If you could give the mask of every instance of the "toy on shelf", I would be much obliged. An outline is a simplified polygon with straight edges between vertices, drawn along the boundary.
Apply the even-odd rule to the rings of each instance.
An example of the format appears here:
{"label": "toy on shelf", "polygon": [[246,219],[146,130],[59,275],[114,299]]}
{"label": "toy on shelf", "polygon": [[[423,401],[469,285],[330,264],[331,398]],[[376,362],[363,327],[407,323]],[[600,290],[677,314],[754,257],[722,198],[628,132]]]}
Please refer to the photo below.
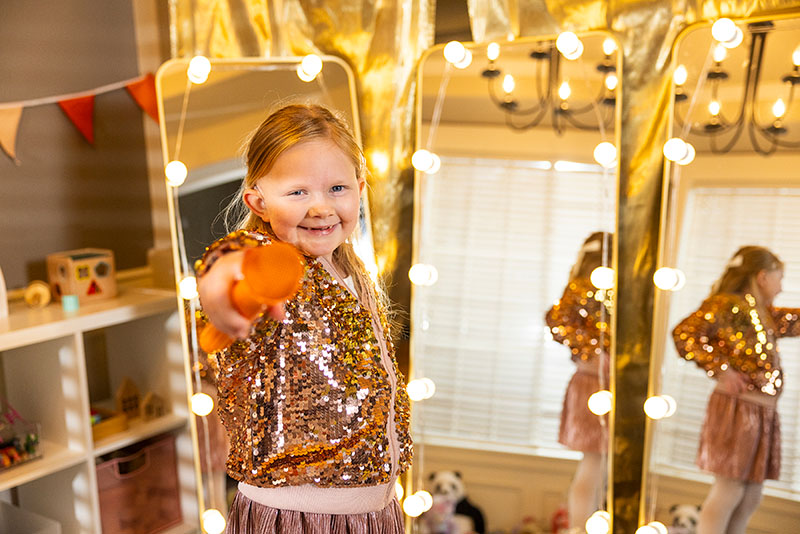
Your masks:
{"label": "toy on shelf", "polygon": [[34,308],[42,308],[46,306],[51,302],[52,298],[50,287],[47,283],[40,280],[34,280],[24,289],[24,300],[27,306]]}
{"label": "toy on shelf", "polygon": [[115,401],[116,411],[123,413],[130,419],[140,416],[140,394],[138,389],[134,382],[129,378],[125,376],[117,390],[115,396]]}
{"label": "toy on shelf", "polygon": [[141,403],[140,412],[142,420],[146,421],[158,418],[166,415],[167,409],[165,400],[160,396],[152,392],[148,392],[144,397]]}
{"label": "toy on shelf", "polygon": [[93,439],[95,442],[128,429],[128,419],[125,413],[118,412],[97,406],[92,406],[90,415],[91,419]]}
{"label": "toy on shelf", "polygon": [[38,425],[27,421],[4,399],[0,399],[0,470],[8,468],[39,457],[42,455],[40,446]]}
{"label": "toy on shelf", "polygon": [[50,254],[46,258],[48,278],[54,297],[59,300],[65,295],[77,295],[78,299],[81,304],[91,301],[113,297],[117,294],[115,265],[113,251],[105,249],[86,248]]}
{"label": "toy on shelf", "polygon": [[[292,245],[280,242],[274,242],[269,245],[246,249],[242,263],[243,279],[234,283],[231,289],[231,299],[241,315],[247,318],[255,318],[265,306],[275,305],[292,298],[300,286],[304,270],[303,258]],[[217,352],[227,347],[233,342],[233,338],[216,329],[212,324],[208,324],[201,330],[199,341],[201,348],[208,353]]]}

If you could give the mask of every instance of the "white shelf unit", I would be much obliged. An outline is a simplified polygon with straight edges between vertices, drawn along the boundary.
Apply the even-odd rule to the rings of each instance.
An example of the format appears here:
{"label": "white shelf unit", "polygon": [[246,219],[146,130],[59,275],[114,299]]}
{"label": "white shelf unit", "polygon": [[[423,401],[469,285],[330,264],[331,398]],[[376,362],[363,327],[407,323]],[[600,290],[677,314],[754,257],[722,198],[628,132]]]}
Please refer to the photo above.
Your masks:
{"label": "white shelf unit", "polygon": [[[101,456],[157,435],[169,433],[175,436],[177,467],[183,524],[167,529],[166,534],[184,534],[200,532],[194,453],[188,406],[188,369],[180,336],[181,318],[175,293],[167,290],[122,286],[117,297],[82,305],[77,313],[65,314],[58,303],[42,309],[29,309],[23,303],[11,304],[9,318],[0,320],[0,388],[9,403],[28,421],[40,424],[43,457],[0,471],[0,492],[13,489],[20,508],[60,522],[63,534],[101,534],[101,514],[95,466]],[[131,377],[143,396],[151,390],[165,399],[168,415],[144,422],[133,419],[126,430],[94,442],[89,415],[91,403],[112,398],[123,377]]]}

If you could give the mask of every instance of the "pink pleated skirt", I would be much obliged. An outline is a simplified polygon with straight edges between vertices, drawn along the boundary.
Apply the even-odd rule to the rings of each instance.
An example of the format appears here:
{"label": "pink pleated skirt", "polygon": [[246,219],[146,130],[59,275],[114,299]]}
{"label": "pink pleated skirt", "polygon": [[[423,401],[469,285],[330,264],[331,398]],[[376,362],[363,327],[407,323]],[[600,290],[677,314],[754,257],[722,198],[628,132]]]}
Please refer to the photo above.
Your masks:
{"label": "pink pleated skirt", "polygon": [[301,512],[277,509],[262,505],[251,500],[237,492],[229,513],[225,534],[404,534],[404,518],[399,504],[396,499],[380,511],[364,513],[339,515]]}
{"label": "pink pleated skirt", "polygon": [[597,416],[588,409],[588,400],[591,395],[601,389],[600,382],[596,372],[588,372],[578,369],[569,382],[565,395],[562,409],[558,441],[569,449],[583,452],[602,453],[607,450],[607,432],[605,422],[605,416]]}
{"label": "pink pleated skirt", "polygon": [[750,482],[762,482],[766,479],[778,479],[781,465],[781,441],[779,417],[775,406],[767,406],[715,390],[709,399],[705,420],[701,432],[697,464],[702,469],[723,477]]}

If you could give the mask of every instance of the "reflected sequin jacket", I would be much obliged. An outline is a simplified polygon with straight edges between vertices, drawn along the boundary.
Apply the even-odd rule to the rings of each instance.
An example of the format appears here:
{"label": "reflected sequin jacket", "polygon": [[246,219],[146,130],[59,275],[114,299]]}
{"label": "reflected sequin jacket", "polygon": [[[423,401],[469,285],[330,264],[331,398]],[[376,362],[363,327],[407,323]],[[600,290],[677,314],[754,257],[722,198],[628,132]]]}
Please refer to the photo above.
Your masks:
{"label": "reflected sequin jacket", "polygon": [[745,374],[750,380],[748,390],[775,396],[780,394],[784,382],[776,338],[800,335],[800,309],[780,308],[769,308],[775,328],[766,325],[759,316],[754,297],[750,295],[726,294],[716,294],[706,299],[698,309],[678,324],[673,331],[673,337],[678,353],[687,360],[693,361],[711,376],[730,367]]}
{"label": "reflected sequin jacket", "polygon": [[[298,295],[286,302],[286,319],[280,322],[263,316],[256,320],[248,338],[234,343],[219,354],[218,410],[231,442],[227,465],[228,474],[236,480],[262,488],[311,484],[320,487],[350,487],[390,483],[392,472],[392,446],[399,461],[399,472],[405,471],[410,463],[412,450],[409,428],[409,402],[388,335],[388,325],[383,311],[376,317],[332,277],[318,260],[307,257],[305,273]],[[239,230],[212,244],[195,267],[201,277],[219,256],[230,251],[269,244],[269,238],[260,232]],[[375,324],[385,332],[391,367],[387,370],[382,363],[380,342],[373,329]],[[386,430],[393,426],[398,439],[390,440]],[[397,377],[396,392],[393,399],[391,373]],[[389,425],[389,417],[393,413],[394,425]]]}
{"label": "reflected sequin jacket", "polygon": [[562,296],[546,314],[545,321],[549,327],[554,340],[559,342],[570,348],[572,361],[596,362],[601,355],[608,355],[610,348],[610,325],[611,319],[609,311],[612,307],[611,293],[596,289],[587,278],[577,278],[569,282]]}

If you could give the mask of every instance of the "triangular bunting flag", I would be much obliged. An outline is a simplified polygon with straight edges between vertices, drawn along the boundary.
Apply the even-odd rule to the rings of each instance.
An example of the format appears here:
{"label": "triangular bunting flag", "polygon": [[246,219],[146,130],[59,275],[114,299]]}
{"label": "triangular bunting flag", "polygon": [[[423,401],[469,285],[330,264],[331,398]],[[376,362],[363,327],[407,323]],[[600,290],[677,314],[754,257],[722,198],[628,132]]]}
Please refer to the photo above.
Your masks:
{"label": "triangular bunting flag", "polygon": [[0,146],[14,161],[18,163],[16,159],[15,150],[16,137],[19,123],[22,112],[22,106],[17,107],[5,108],[0,108]]}
{"label": "triangular bunting flag", "polygon": [[158,122],[158,112],[154,76],[149,72],[143,79],[126,85],[126,89],[142,110],[146,112],[154,121]]}
{"label": "triangular bunting flag", "polygon": [[95,94],[57,102],[60,107],[69,118],[84,137],[90,144],[94,144],[93,115],[94,102]]}

